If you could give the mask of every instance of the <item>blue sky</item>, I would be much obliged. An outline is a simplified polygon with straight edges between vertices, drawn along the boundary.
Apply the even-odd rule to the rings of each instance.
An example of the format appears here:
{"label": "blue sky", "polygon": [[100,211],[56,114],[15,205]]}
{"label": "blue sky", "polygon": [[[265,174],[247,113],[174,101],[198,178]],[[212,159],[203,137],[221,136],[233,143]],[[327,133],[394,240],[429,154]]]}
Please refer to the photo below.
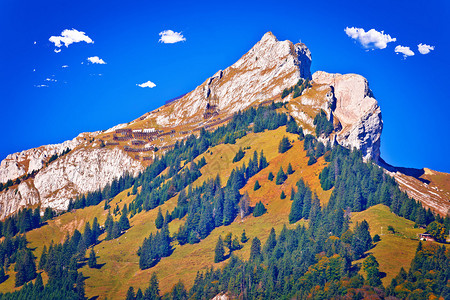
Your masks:
{"label": "blue sky", "polygon": [[[407,167],[426,167],[450,173],[449,102],[448,80],[449,52],[449,26],[450,6],[443,1],[319,1],[281,1],[277,2],[253,1],[156,2],[152,1],[26,1],[2,0],[0,4],[0,88],[2,140],[0,147],[0,160],[10,153],[50,143],[57,143],[74,137],[80,132],[106,129],[120,123],[129,121],[162,105],[164,101],[190,91],[218,70],[231,65],[268,31],[272,31],[280,40],[302,41],[310,48],[313,58],[312,71],[323,70],[328,72],[357,73],[366,77],[381,107],[384,123],[381,146],[381,156],[390,164]],[[367,30],[374,29],[396,39],[383,49],[367,49],[343,32],[348,26]],[[52,36],[60,36],[64,29],[74,29],[84,32],[94,43],[82,41],[58,48],[48,39]],[[182,33],[185,41],[169,44],[159,42],[161,32],[166,30]],[[393,51],[398,45],[409,47],[416,55],[405,58]],[[420,43],[435,46],[434,50],[425,55],[420,54],[417,47]],[[157,85],[153,88],[142,88],[137,85],[149,81]],[[104,60],[105,64],[96,64],[88,61],[89,56]]]}

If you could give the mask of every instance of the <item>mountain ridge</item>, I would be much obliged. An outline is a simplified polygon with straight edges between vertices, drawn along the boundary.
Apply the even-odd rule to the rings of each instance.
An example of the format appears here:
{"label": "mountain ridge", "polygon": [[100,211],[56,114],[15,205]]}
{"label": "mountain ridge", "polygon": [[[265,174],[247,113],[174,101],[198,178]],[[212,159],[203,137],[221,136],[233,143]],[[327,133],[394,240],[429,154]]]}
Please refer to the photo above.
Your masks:
{"label": "mountain ridge", "polygon": [[[380,160],[380,138],[383,126],[380,108],[369,87],[368,80],[358,74],[332,74],[321,71],[310,74],[311,53],[304,43],[294,44],[290,41],[280,41],[269,31],[245,54],[227,69],[218,71],[189,93],[128,123],[119,124],[107,130],[81,134],[72,140],[59,144],[43,146],[8,155],[0,164],[0,182],[4,183],[32,173],[38,173],[0,193],[0,217],[4,218],[23,207],[36,205],[61,210],[66,209],[70,199],[80,194],[102,188],[125,172],[136,174],[144,169],[158,153],[154,150],[164,151],[191,134],[198,134],[202,128],[209,130],[226,123],[233,114],[252,106],[263,105],[273,101],[287,101],[287,111],[303,128],[306,133],[314,133],[314,118],[322,109],[333,123],[335,132],[329,137],[318,137],[325,142],[336,143],[348,148],[361,149],[365,159]],[[311,86],[296,97],[290,94],[283,99],[282,92],[296,85],[300,80],[311,80]],[[49,160],[54,155],[61,155],[67,148],[72,151],[54,161]],[[402,184],[402,180],[397,176],[397,180]]]}

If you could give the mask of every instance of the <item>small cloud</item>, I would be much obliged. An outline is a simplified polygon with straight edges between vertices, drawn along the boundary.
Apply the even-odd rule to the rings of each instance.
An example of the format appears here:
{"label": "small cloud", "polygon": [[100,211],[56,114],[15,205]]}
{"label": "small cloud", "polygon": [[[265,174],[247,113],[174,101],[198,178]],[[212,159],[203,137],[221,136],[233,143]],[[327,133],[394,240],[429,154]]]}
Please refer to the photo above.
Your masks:
{"label": "small cloud", "polygon": [[68,68],[70,66],[66,65],[63,65],[62,68]]}
{"label": "small cloud", "polygon": [[54,52],[57,53],[61,52],[61,49],[54,49]]}
{"label": "small cloud", "polygon": [[60,36],[51,36],[49,39],[50,42],[54,43],[55,47],[61,48],[64,43],[64,46],[68,47],[68,46],[73,43],[84,42],[89,43],[93,43],[95,42],[84,33],[86,32],[79,31],[75,29],[65,29],[61,34]]}
{"label": "small cloud", "polygon": [[434,50],[435,48],[436,47],[425,44],[420,43],[418,46],[418,51],[422,54],[424,55],[430,53],[430,51]]}
{"label": "small cloud", "polygon": [[37,69],[33,69],[33,72],[37,71],[35,70]]}
{"label": "small cloud", "polygon": [[394,51],[398,54],[398,53],[402,53],[405,60],[408,56],[412,56],[416,55],[414,53],[409,47],[405,46],[397,45]]}
{"label": "small cloud", "polygon": [[389,34],[384,34],[384,31],[379,32],[374,29],[370,29],[367,33],[363,28],[350,27],[352,28],[346,27],[344,30],[347,35],[351,38],[359,42],[364,48],[369,49],[382,49],[386,48],[388,43],[396,41],[396,38],[392,38]]}
{"label": "small cloud", "polygon": [[152,88],[156,87],[156,84],[150,81],[146,81],[148,82],[145,82],[141,84],[135,84],[138,86],[142,88]]}
{"label": "small cloud", "polygon": [[35,41],[33,43],[35,46],[37,42]]}
{"label": "small cloud", "polygon": [[158,34],[162,37],[159,39],[159,43],[160,42],[168,44],[177,43],[177,42],[186,41],[186,37],[185,39],[181,32],[175,32],[171,30],[166,30],[161,32]]}
{"label": "small cloud", "polygon": [[34,87],[40,88],[44,87],[48,87],[48,85],[42,84],[40,85],[34,85]]}
{"label": "small cloud", "polygon": [[102,59],[97,56],[92,56],[94,57],[88,57],[87,60],[93,64],[106,64],[106,62]]}
{"label": "small cloud", "polygon": [[45,81],[50,82],[57,82],[57,80],[52,78],[46,78]]}

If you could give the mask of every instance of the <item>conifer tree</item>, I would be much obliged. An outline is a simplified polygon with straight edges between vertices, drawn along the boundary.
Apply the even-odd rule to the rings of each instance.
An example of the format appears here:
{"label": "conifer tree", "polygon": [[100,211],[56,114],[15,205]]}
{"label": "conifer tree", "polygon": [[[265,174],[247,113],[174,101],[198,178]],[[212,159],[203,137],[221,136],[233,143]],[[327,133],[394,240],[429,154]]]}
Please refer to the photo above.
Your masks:
{"label": "conifer tree", "polygon": [[262,215],[267,211],[264,205],[260,200],[255,206],[255,208],[253,210],[253,215],[254,217],[258,217]]}
{"label": "conifer tree", "polygon": [[292,145],[291,144],[288,138],[284,136],[281,140],[278,148],[278,152],[280,153],[284,153],[291,148]]}
{"label": "conifer tree", "polygon": [[283,184],[286,179],[287,179],[287,175],[284,172],[281,166],[280,167],[280,168],[277,174],[276,180],[276,184],[279,185]]}
{"label": "conifer tree", "polygon": [[287,174],[290,175],[294,173],[294,171],[290,162],[287,169]]}
{"label": "conifer tree", "polygon": [[0,267],[0,283],[4,282],[7,278],[5,274],[4,268],[2,264]]}
{"label": "conifer tree", "polygon": [[294,200],[295,195],[295,191],[293,187],[292,186],[290,196],[290,200]]}
{"label": "conifer tree", "polygon": [[95,248],[91,248],[90,255],[89,253],[88,266],[91,268],[95,268],[97,265],[96,255],[94,249]]}
{"label": "conifer tree", "polygon": [[366,272],[367,276],[367,281],[368,285],[373,286],[380,286],[382,283],[380,279],[379,264],[376,259],[371,253],[364,261],[363,264],[363,270]]}
{"label": "conifer tree", "polygon": [[268,180],[273,181],[274,177],[273,173],[271,172],[269,172],[268,176]]}
{"label": "conifer tree", "polygon": [[259,164],[259,170],[261,170],[267,167],[268,165],[268,163],[266,157],[265,158],[264,154],[262,149],[260,153]]}
{"label": "conifer tree", "polygon": [[246,243],[248,241],[248,237],[246,235],[245,229],[244,229],[241,236],[241,241],[242,243]]}
{"label": "conifer tree", "polygon": [[162,214],[161,208],[159,208],[157,216],[155,220],[155,224],[157,229],[161,229],[164,223],[164,218]]}
{"label": "conifer tree", "polygon": [[285,193],[284,192],[283,190],[280,195],[280,199],[285,199],[286,197]]}
{"label": "conifer tree", "polygon": [[134,289],[132,286],[130,286],[127,292],[126,296],[126,300],[135,300],[135,296]]}
{"label": "conifer tree", "polygon": [[224,245],[221,237],[220,235],[215,248],[215,253],[214,262],[217,263],[223,261],[225,258],[225,254]]}
{"label": "conifer tree", "polygon": [[277,243],[276,238],[276,234],[274,228],[272,228],[270,232],[269,236],[264,246],[264,252],[270,254],[273,250],[275,247]]}
{"label": "conifer tree", "polygon": [[38,268],[42,270],[45,266],[47,262],[47,249],[46,245],[44,245],[40,258]]}
{"label": "conifer tree", "polygon": [[260,240],[256,237],[254,238],[253,238],[251,247],[250,252],[250,260],[256,260],[260,258],[261,254],[261,244]]}
{"label": "conifer tree", "polygon": [[254,191],[258,190],[261,186],[258,180],[256,180],[255,183],[254,187]]}

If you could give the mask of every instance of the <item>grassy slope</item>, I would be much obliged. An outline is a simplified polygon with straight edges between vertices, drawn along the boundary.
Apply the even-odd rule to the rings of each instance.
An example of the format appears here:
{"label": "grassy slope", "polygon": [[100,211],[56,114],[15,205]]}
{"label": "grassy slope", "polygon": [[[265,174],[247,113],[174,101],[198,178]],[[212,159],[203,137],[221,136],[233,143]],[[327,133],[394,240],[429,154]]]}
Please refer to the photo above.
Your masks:
{"label": "grassy slope", "polygon": [[[132,228],[119,238],[111,241],[103,241],[95,247],[98,264],[103,266],[99,269],[91,269],[85,266],[80,270],[86,277],[86,292],[89,297],[100,295],[100,299],[107,297],[111,299],[123,299],[129,286],[145,288],[153,272],[157,272],[160,282],[161,293],[168,292],[181,277],[188,288],[192,285],[197,271],[213,266],[218,267],[225,263],[214,264],[213,259],[215,243],[220,235],[224,237],[228,232],[240,236],[244,228],[249,238],[257,236],[264,242],[273,226],[279,232],[284,224],[293,227],[287,223],[291,204],[289,199],[291,187],[301,178],[317,193],[323,204],[328,201],[331,191],[324,192],[320,187],[318,175],[326,163],[321,157],[314,166],[307,166],[307,158],[303,149],[303,142],[298,141],[282,127],[276,130],[255,134],[251,133],[237,141],[236,145],[218,145],[205,154],[207,165],[201,169],[203,175],[193,185],[197,185],[219,173],[224,185],[232,169],[245,163],[252,157],[254,150],[263,151],[269,162],[269,166],[253,177],[241,191],[249,193],[252,204],[262,200],[269,212],[257,219],[250,215],[243,220],[238,219],[229,226],[216,228],[207,238],[194,245],[182,245],[174,244],[174,252],[170,257],[164,258],[154,267],[148,270],[140,270],[136,253],[144,238],[156,230],[154,223],[158,209],[140,213],[130,219]],[[372,235],[380,232],[380,224],[386,224],[383,233],[387,233],[387,225],[391,225],[408,238],[384,234],[380,242],[372,250],[380,264],[380,270],[387,273],[387,277],[382,280],[386,284],[397,273],[401,266],[408,268],[418,241],[409,240],[421,231],[413,228],[412,223],[389,212],[387,207],[379,205],[360,213],[353,214],[352,219],[353,223],[365,219],[369,222]],[[86,221],[91,221],[96,216],[101,224],[105,222],[107,212],[103,210],[104,201],[97,206],[90,207],[60,216],[46,225],[27,234],[31,249],[35,248],[35,255],[39,257],[44,245],[49,245],[51,240],[61,243],[67,233],[72,233],[76,228],[82,232]],[[290,175],[284,184],[279,186],[267,179],[268,173],[273,172],[275,176],[281,165],[285,171],[289,163],[293,165],[294,174]],[[291,149],[283,154],[278,154],[278,143],[284,135],[289,136],[291,140],[295,140]],[[135,196],[127,196],[128,190],[119,194],[111,203],[113,209],[117,203],[121,208],[124,203],[130,203]],[[239,147],[251,147],[240,162],[232,163],[232,160]],[[234,253],[246,260],[249,255],[251,242],[247,242],[241,250]],[[178,197],[174,197],[161,206],[163,213],[167,210],[171,211],[176,205]],[[0,291],[11,291],[14,287],[14,275],[0,286]],[[170,232],[174,233],[185,220],[174,220],[170,225]],[[252,191],[256,179],[263,186],[257,191]],[[280,194],[283,189],[288,197],[281,201]]]}
{"label": "grassy slope", "polygon": [[[214,178],[218,172],[224,185],[228,176],[234,168],[248,162],[254,150],[263,150],[270,164],[268,168],[257,175],[262,186],[259,191],[253,192],[254,178],[240,192],[249,191],[252,202],[257,202],[266,190],[265,202],[269,212],[258,219],[251,216],[242,221],[239,219],[229,226],[217,228],[205,239],[198,244],[192,245],[174,245],[174,251],[170,257],[164,258],[153,268],[146,270],[140,270],[138,266],[138,257],[135,253],[145,237],[156,230],[154,225],[157,209],[144,213],[140,213],[131,219],[132,228],[124,235],[117,240],[102,243],[95,247],[99,255],[99,264],[107,262],[100,272],[83,267],[83,274],[90,277],[86,282],[87,294],[91,296],[105,293],[108,298],[123,298],[129,286],[145,288],[152,273],[157,272],[162,293],[168,291],[182,277],[187,287],[191,286],[197,272],[213,265],[219,266],[225,263],[213,264],[215,243],[220,235],[224,236],[229,232],[240,236],[244,227],[249,238],[257,236],[264,242],[273,226],[278,232],[287,221],[291,203],[288,199],[281,200],[277,191],[273,196],[266,191],[280,189],[274,183],[267,180],[268,171],[278,170],[281,164],[285,169],[290,161],[297,172],[290,176],[286,183],[281,187],[290,192],[291,184],[296,182],[301,176],[305,176],[305,180],[313,186],[319,187],[317,175],[323,167],[323,160],[303,171],[299,171],[300,167],[306,166],[307,160],[302,149],[304,143],[296,141],[293,148],[281,156],[278,152],[278,143],[284,135],[292,136],[286,133],[284,127],[277,130],[256,134],[252,133],[237,141],[236,145],[218,145],[205,154],[207,165],[201,170],[203,175],[193,185],[197,185],[210,178]],[[239,147],[251,147],[240,162],[232,163],[232,160]],[[248,258],[250,249],[250,241],[243,248],[235,253],[244,258]],[[162,207],[163,213],[167,209],[172,209],[176,203],[176,199],[171,199]],[[171,223],[170,233],[175,232],[182,221],[176,220]],[[321,194],[327,201],[330,192]],[[122,243],[126,238],[133,242]]]}
{"label": "grassy slope", "polygon": [[[284,224],[288,225],[288,216],[291,204],[289,197],[291,187],[301,177],[318,192],[322,202],[326,202],[331,192],[321,192],[318,176],[325,163],[321,158],[315,165],[307,167],[307,159],[303,150],[303,142],[298,141],[282,127],[276,130],[257,134],[251,133],[237,141],[236,145],[218,145],[205,154],[207,165],[201,169],[203,175],[193,185],[197,185],[219,173],[224,185],[232,169],[245,163],[252,157],[254,150],[263,151],[269,162],[269,167],[259,173],[242,189],[241,193],[248,191],[253,204],[262,199],[269,212],[258,218],[249,216],[243,220],[237,219],[231,226],[217,228],[199,244],[179,246],[175,243],[173,255],[162,259],[158,265],[148,270],[141,271],[138,264],[139,258],[136,253],[144,238],[156,230],[154,223],[158,209],[140,213],[130,219],[132,228],[118,239],[110,241],[103,241],[95,247],[101,269],[91,269],[85,266],[80,270],[86,277],[86,292],[89,297],[97,296],[119,299],[123,299],[129,286],[145,288],[152,273],[157,271],[160,282],[161,292],[168,292],[181,277],[188,287],[192,285],[197,272],[213,265],[217,267],[225,263],[213,264],[213,250],[219,234],[223,236],[230,232],[240,236],[244,227],[249,238],[257,236],[264,242],[273,226],[279,232]],[[63,215],[51,221],[46,225],[27,234],[31,249],[35,248],[35,255],[39,258],[44,245],[49,245],[52,239],[56,242],[62,242],[67,233],[72,233],[76,228],[82,232],[86,221],[91,221],[95,217],[99,218],[100,225],[104,223],[107,213],[103,208],[104,202],[96,206],[87,208]],[[282,186],[278,186],[266,179],[271,170],[275,175],[281,165],[285,171],[290,161],[295,171]],[[295,141],[292,149],[283,154],[278,154],[278,143],[285,134]],[[128,190],[118,195],[112,202],[112,209],[118,202],[120,207],[132,201],[135,196],[127,196]],[[251,147],[240,162],[232,163],[232,160],[239,147]],[[0,286],[1,291],[12,291],[14,283],[14,275]],[[167,210],[171,211],[176,205],[177,199],[174,197],[161,206],[163,213]],[[242,249],[234,253],[244,258],[249,258],[250,242],[247,242]],[[170,232],[175,233],[184,220],[176,220],[170,223]],[[252,187],[257,178],[263,187],[255,192]],[[283,188],[288,197],[282,201],[279,196]]]}
{"label": "grassy slope", "polygon": [[[387,206],[380,204],[358,213],[353,213],[351,218],[353,227],[358,222],[365,220],[369,223],[371,235],[373,236],[376,234],[380,235],[381,240],[377,245],[366,253],[372,253],[376,258],[379,263],[380,272],[386,273],[386,277],[382,278],[382,281],[385,286],[391,283],[392,278],[396,276],[402,267],[407,271],[414,256],[418,244],[417,233],[424,233],[423,229],[414,228],[414,222],[408,220],[393,214]],[[393,226],[396,232],[396,234],[388,233],[387,228],[389,225]],[[359,263],[363,262],[360,259]]]}

